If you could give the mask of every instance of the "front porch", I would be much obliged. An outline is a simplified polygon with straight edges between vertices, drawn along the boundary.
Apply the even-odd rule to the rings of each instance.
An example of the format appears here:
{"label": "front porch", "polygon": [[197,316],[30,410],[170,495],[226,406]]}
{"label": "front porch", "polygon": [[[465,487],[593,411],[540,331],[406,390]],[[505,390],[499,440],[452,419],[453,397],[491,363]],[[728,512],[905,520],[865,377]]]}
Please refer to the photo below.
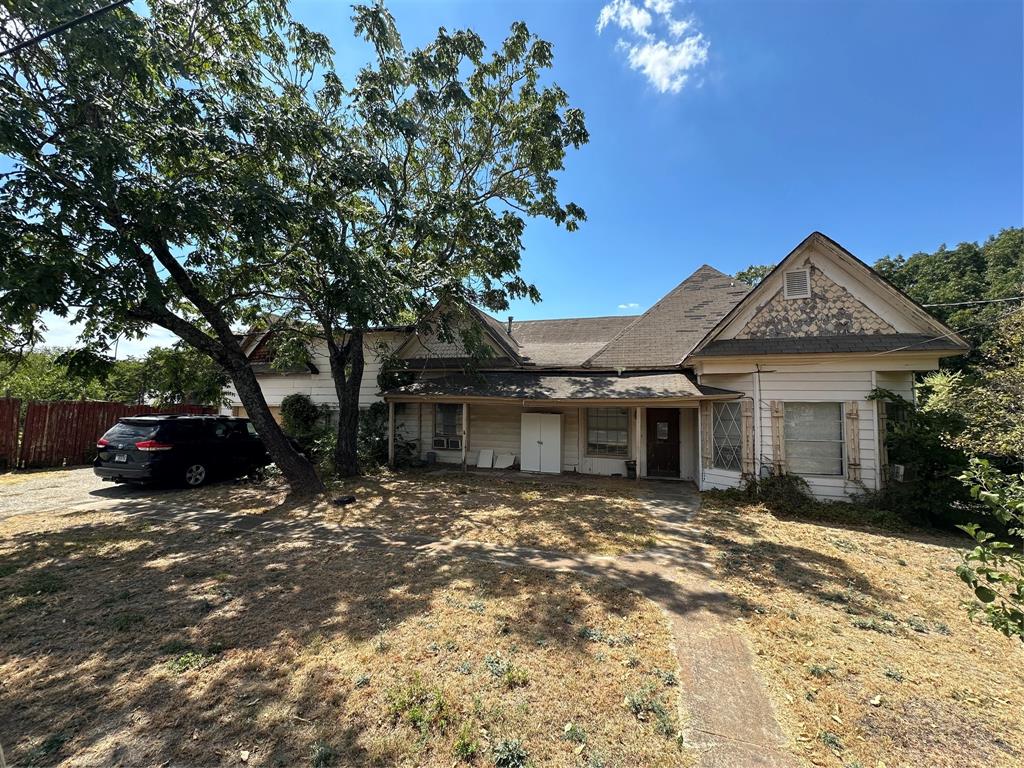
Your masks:
{"label": "front porch", "polygon": [[430,464],[509,468],[540,474],[573,474],[690,480],[701,486],[702,448],[707,442],[710,417],[700,404],[741,398],[740,393],[704,386],[682,371],[620,375],[551,373],[516,371],[426,377],[383,394],[389,406],[388,444],[390,464],[394,465],[398,442],[411,446],[415,458]]}

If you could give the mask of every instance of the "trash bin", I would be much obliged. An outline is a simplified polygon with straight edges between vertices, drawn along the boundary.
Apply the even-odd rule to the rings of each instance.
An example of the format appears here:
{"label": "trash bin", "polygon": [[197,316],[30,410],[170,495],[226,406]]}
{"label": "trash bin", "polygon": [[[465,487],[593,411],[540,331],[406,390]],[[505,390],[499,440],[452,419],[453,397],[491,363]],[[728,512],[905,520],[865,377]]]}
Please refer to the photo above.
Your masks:
{"label": "trash bin", "polygon": [[625,464],[627,476],[628,479],[636,479],[637,475],[637,465],[635,460],[626,460]]}

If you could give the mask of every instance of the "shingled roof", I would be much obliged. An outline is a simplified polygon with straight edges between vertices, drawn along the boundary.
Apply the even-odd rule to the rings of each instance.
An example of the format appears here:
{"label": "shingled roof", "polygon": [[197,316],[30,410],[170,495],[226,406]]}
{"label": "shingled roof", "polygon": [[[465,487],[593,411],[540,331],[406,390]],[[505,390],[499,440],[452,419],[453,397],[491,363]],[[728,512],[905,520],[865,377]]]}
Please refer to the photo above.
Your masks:
{"label": "shingled roof", "polygon": [[740,302],[751,290],[749,286],[707,265],[703,265],[643,314],[622,330],[601,349],[586,360],[585,367],[605,369],[660,368],[676,366],[734,306]]}
{"label": "shingled roof", "polygon": [[962,352],[962,346],[948,338],[934,338],[925,334],[897,333],[893,334],[867,334],[832,336],[812,336],[781,338],[758,338],[724,339],[712,341],[691,357],[782,354],[821,353],[890,352],[896,351],[921,352],[947,351],[958,354]]}
{"label": "shingled roof", "polygon": [[592,355],[601,349],[620,331],[637,319],[636,315],[521,321],[512,323],[512,335],[519,346],[519,352],[525,364],[541,367],[579,367]]}
{"label": "shingled roof", "polygon": [[550,374],[517,371],[513,372],[488,372],[474,376],[461,374],[440,378],[422,379],[385,393],[385,399],[392,400],[423,398],[472,398],[555,401],[634,400],[672,400],[714,397],[732,398],[740,395],[728,390],[700,385],[684,373],[660,373],[619,376],[596,374]]}

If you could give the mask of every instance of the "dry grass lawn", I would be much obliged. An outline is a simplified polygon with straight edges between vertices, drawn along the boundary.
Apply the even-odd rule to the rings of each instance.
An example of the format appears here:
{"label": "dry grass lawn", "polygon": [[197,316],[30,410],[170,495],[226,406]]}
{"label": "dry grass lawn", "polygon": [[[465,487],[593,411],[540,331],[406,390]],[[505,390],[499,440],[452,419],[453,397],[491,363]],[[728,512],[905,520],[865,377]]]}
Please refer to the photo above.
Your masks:
{"label": "dry grass lawn", "polygon": [[636,486],[624,480],[589,478],[579,485],[550,479],[535,479],[516,473],[463,473],[449,471],[382,473],[339,483],[333,490],[335,495],[353,494],[358,501],[345,507],[329,507],[325,513],[328,519],[343,525],[378,527],[394,532],[421,534],[433,538],[463,538],[505,546],[614,555],[656,547],[658,523],[637,495]]}
{"label": "dry grass lawn", "polygon": [[[492,765],[501,744],[514,757],[517,741],[533,766],[681,766],[693,758],[676,743],[675,664],[665,618],[652,603],[604,581],[456,560],[442,564],[397,553],[348,552],[330,545],[128,518],[107,510],[29,514],[0,521],[0,735],[8,761],[17,765],[419,766]],[[470,499],[485,490],[455,479],[450,487],[468,487]],[[592,541],[613,541],[594,524]],[[507,534],[532,542],[526,528]],[[534,503],[517,495],[514,506]],[[630,696],[639,717],[624,705]],[[567,495],[560,505],[580,503]]]}
{"label": "dry grass lawn", "polygon": [[742,629],[751,642],[784,726],[790,731],[797,752],[819,766],[907,767],[1022,766],[1024,759],[1024,647],[985,626],[970,623],[961,602],[970,595],[953,573],[965,539],[942,535],[909,534],[778,519],[762,507],[732,505],[719,496],[709,495],[695,521],[717,552],[717,568],[740,604]]}

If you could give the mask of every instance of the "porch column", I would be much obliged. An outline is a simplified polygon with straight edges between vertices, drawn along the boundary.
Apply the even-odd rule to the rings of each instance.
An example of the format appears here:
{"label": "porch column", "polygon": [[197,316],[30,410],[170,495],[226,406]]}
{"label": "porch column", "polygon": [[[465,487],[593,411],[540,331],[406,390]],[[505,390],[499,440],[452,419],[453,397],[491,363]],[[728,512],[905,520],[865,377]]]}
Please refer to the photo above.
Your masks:
{"label": "porch column", "polygon": [[395,405],[393,401],[388,401],[388,428],[387,432],[388,444],[388,466],[394,469],[395,463]]}
{"label": "porch column", "polygon": [[465,473],[467,469],[467,460],[469,429],[469,404],[465,402],[462,405],[462,428],[461,432],[462,464],[462,469]]}
{"label": "porch column", "polygon": [[641,440],[641,429],[644,410],[641,406],[635,406],[635,447],[634,458],[636,462],[636,480],[638,484],[642,475],[646,469],[646,461],[641,459],[641,453],[642,449]]}

